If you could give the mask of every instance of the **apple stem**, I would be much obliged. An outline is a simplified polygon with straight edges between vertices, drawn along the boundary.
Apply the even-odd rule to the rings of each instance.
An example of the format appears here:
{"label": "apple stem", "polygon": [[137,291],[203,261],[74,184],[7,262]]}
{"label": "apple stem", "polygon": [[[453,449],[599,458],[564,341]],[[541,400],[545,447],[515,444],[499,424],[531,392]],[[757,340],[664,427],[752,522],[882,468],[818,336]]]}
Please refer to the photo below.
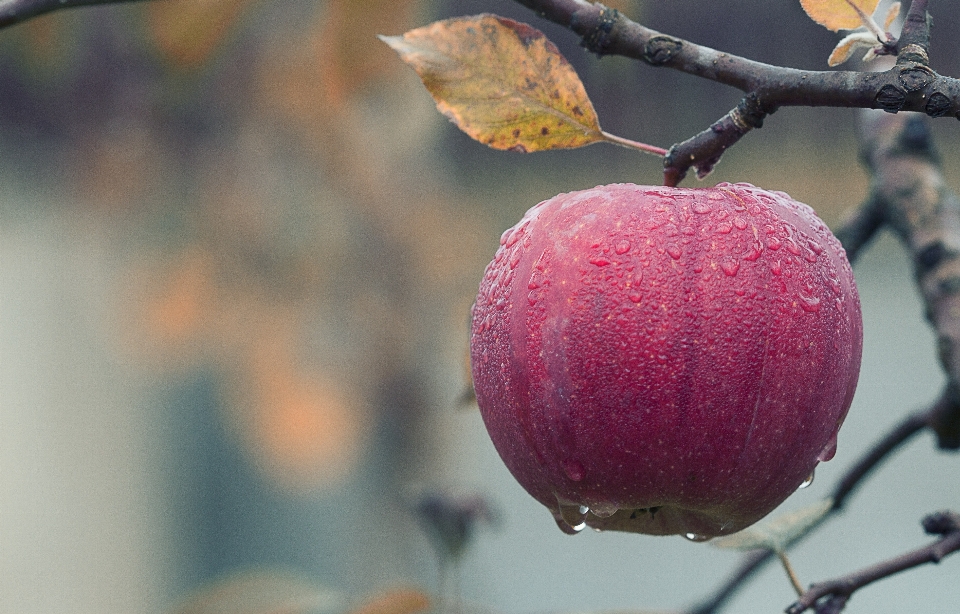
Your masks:
{"label": "apple stem", "polygon": [[781,550],[775,550],[776,553],[790,581],[798,595],[801,596],[804,594],[804,589],[785,551]]}
{"label": "apple stem", "polygon": [[625,147],[641,151],[661,157],[663,157],[667,154],[668,150],[666,149],[638,142],[611,134],[601,130],[600,132],[604,139],[612,143]]}

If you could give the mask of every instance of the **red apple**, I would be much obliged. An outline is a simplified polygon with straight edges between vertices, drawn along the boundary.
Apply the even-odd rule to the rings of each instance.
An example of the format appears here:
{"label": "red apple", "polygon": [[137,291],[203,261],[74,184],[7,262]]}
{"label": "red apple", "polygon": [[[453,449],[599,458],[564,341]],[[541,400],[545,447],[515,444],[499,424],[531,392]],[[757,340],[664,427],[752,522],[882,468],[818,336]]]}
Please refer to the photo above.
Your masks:
{"label": "red apple", "polygon": [[494,261],[487,267],[473,311],[471,357],[475,391],[484,422],[504,463],[523,487],[551,511],[562,529],[573,533],[584,526],[657,535],[681,534],[698,540],[739,531],[772,511],[835,453],[837,433],[854,396],[861,356],[862,326],[858,294],[844,249],[812,209],[781,192],[770,192],[745,184],[720,184],[712,188],[687,189],[617,184],[557,196],[532,207],[518,224],[504,233]]}

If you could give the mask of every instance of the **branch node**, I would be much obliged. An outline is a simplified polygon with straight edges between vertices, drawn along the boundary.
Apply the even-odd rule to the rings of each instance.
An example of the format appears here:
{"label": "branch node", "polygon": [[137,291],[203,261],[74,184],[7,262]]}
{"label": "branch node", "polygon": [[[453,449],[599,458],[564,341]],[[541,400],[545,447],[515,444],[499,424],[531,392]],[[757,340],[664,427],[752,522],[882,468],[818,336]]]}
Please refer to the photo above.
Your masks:
{"label": "branch node", "polygon": [[934,118],[943,117],[950,114],[952,105],[949,97],[941,92],[935,92],[929,97],[924,110],[927,115]]}
{"label": "branch node", "polygon": [[880,89],[875,98],[875,102],[878,108],[889,113],[896,113],[900,111],[904,105],[906,100],[906,93],[895,85],[887,84]]}
{"label": "branch node", "polygon": [[922,90],[936,79],[936,74],[929,68],[920,64],[912,64],[901,67],[898,77],[899,81],[908,92],[916,92]]}
{"label": "branch node", "polygon": [[[951,385],[930,413],[929,423],[930,427],[936,434],[939,448],[945,450],[960,450],[960,401],[958,401],[958,393],[955,386]],[[942,343],[940,349],[941,357],[949,354],[953,347],[944,348]]]}
{"label": "branch node", "polygon": [[960,514],[949,510],[931,513],[922,520],[922,526],[927,534],[936,535],[947,535],[947,534],[960,531]]}
{"label": "branch node", "polygon": [[[597,7],[602,9],[596,25],[589,29],[582,35],[581,46],[600,57],[607,54],[613,38],[611,34],[621,16],[618,10],[606,7],[598,4]],[[572,29],[577,30],[578,15],[574,13],[570,25]]]}
{"label": "branch node", "polygon": [[683,45],[682,41],[665,35],[658,35],[651,38],[645,45],[643,57],[644,61],[654,66],[661,66],[667,63],[681,51]]}
{"label": "branch node", "polygon": [[922,46],[916,43],[912,43],[904,46],[900,51],[898,55],[898,60],[901,62],[911,62],[926,66],[929,64],[929,57],[926,49]]}

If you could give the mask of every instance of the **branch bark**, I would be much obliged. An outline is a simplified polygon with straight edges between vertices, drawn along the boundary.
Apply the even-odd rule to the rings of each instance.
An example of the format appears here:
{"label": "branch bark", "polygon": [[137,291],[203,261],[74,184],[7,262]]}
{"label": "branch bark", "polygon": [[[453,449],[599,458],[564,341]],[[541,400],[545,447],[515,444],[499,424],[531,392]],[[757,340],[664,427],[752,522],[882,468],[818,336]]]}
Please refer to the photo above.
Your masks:
{"label": "branch bark", "polygon": [[928,545],[881,562],[839,578],[815,584],[802,594],[798,600],[784,611],[788,614],[799,614],[811,608],[815,608],[818,614],[834,614],[840,612],[848,599],[855,591],[876,581],[927,563],[939,563],[943,558],[960,549],[960,514],[948,511],[932,514],[924,519],[923,524],[927,534],[937,534],[941,537]]}
{"label": "branch bark", "polygon": [[880,109],[890,112],[915,111],[935,117],[951,115],[960,119],[960,80],[935,73],[928,65],[929,22],[925,0],[915,0],[911,5],[901,40],[892,44],[898,56],[897,65],[884,72],[836,71],[807,71],[769,65],[719,51],[652,30],[632,21],[615,10],[583,0],[517,0],[543,17],[570,29],[581,37],[583,46],[599,55],[616,54],[640,60],[652,66],[670,68],[735,87],[746,94],[739,105],[700,134],[672,147],[665,158],[665,185],[676,185],[692,168],[702,177],[709,173],[725,151],[752,129],[761,127],[766,116],[785,106],[823,106]]}
{"label": "branch bark", "polygon": [[47,13],[63,9],[94,5],[136,2],[141,0],[0,0],[0,28],[9,27]]}

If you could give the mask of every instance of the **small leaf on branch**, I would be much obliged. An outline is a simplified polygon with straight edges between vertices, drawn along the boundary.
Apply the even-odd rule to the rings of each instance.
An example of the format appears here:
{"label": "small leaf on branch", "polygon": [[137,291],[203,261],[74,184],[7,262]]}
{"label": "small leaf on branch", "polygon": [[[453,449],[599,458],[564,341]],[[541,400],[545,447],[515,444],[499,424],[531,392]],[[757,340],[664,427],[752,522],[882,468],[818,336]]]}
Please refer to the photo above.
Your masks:
{"label": "small leaf on branch", "polygon": [[850,30],[869,25],[864,20],[872,20],[871,16],[879,5],[879,0],[800,0],[802,7],[811,19],[832,31]]}
{"label": "small leaf on branch", "polygon": [[615,137],[602,131],[592,104],[575,70],[546,37],[533,27],[505,18],[486,14],[439,21],[398,36],[381,36],[418,74],[436,102],[438,109],[472,138],[496,149],[527,152],[578,147],[601,141],[607,141],[661,155],[665,150]]}
{"label": "small leaf on branch", "polygon": [[759,523],[736,533],[711,540],[711,545],[722,548],[741,550],[766,549],[776,552],[782,552],[793,542],[818,524],[833,507],[833,498],[827,498],[806,507],[780,515],[770,520]]}
{"label": "small leaf on branch", "polygon": [[845,62],[859,49],[865,48],[872,49],[877,43],[875,37],[869,33],[865,32],[855,32],[843,38],[837,45],[829,57],[827,62],[830,67],[836,66]]}

